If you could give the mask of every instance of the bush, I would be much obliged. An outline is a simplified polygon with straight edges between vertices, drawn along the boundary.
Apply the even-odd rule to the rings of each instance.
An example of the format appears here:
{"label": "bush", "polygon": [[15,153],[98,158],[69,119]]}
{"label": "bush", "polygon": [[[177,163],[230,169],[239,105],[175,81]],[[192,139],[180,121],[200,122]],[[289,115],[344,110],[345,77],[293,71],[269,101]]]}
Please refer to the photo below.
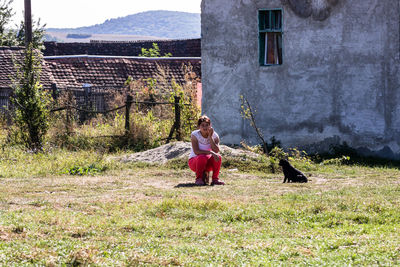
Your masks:
{"label": "bush", "polygon": [[34,151],[41,150],[43,146],[45,136],[49,127],[48,120],[49,112],[48,107],[50,98],[46,91],[42,90],[42,86],[39,84],[40,78],[41,66],[40,55],[34,50],[32,44],[27,50],[26,48],[24,61],[20,66],[16,62],[17,72],[13,86],[15,91],[15,96],[11,100],[15,108],[14,113],[15,111],[14,121],[16,126],[19,130],[19,134],[15,136],[20,138],[26,147]]}

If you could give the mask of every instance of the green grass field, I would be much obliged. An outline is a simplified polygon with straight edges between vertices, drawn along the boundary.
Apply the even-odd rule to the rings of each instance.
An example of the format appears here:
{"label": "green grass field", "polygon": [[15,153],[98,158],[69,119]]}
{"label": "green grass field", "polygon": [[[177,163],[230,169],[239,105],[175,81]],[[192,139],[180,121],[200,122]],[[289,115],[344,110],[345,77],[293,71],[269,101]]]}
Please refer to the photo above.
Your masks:
{"label": "green grass field", "polygon": [[[5,150],[0,157],[0,266],[23,265],[81,265],[145,265],[244,266],[307,265],[330,266],[359,265],[392,266],[400,264],[400,171],[395,168],[330,165],[322,165],[299,161],[294,163],[312,177],[308,184],[282,184],[283,175],[279,173],[245,172],[226,168],[221,171],[221,177],[227,184],[223,186],[193,187],[194,175],[190,170],[131,163],[123,164],[93,152],[74,152],[56,151],[43,155],[26,154],[16,150]],[[71,175],[71,169],[89,175]]]}

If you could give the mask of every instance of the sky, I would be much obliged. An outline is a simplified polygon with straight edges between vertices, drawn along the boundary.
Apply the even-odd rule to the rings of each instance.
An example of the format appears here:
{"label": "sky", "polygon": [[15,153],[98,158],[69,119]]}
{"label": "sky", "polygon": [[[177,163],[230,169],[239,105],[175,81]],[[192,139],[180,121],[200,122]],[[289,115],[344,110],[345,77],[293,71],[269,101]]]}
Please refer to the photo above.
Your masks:
{"label": "sky", "polygon": [[[195,13],[200,13],[201,0],[110,0],[35,0],[31,0],[33,19],[41,18],[41,24],[46,23],[46,28],[72,28],[84,26],[88,26],[101,23],[108,19],[115,18],[151,10],[162,10],[181,11]],[[15,18],[13,24],[18,24],[23,18],[24,0],[15,0],[12,6],[15,13]]]}

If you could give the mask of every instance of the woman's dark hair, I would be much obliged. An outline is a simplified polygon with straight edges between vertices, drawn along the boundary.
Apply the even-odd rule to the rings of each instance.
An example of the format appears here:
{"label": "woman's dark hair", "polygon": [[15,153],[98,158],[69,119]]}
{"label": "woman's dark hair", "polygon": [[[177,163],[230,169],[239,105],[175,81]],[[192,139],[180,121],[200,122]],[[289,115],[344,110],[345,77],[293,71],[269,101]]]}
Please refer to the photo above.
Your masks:
{"label": "woman's dark hair", "polygon": [[210,124],[211,124],[211,121],[209,117],[205,115],[201,116],[198,120],[197,127],[198,125],[199,127],[202,122],[206,122]]}

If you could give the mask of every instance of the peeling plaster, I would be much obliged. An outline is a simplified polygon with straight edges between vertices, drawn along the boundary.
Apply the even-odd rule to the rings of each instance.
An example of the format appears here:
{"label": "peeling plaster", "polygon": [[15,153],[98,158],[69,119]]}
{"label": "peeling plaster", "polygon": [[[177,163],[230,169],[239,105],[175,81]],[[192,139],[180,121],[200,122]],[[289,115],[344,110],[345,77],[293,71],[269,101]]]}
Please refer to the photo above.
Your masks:
{"label": "peeling plaster", "polygon": [[327,19],[330,15],[333,8],[338,4],[340,0],[282,0],[281,1],[283,5],[288,5],[294,13],[298,16],[303,18],[307,18],[311,16],[314,20],[319,21],[323,21]]}

